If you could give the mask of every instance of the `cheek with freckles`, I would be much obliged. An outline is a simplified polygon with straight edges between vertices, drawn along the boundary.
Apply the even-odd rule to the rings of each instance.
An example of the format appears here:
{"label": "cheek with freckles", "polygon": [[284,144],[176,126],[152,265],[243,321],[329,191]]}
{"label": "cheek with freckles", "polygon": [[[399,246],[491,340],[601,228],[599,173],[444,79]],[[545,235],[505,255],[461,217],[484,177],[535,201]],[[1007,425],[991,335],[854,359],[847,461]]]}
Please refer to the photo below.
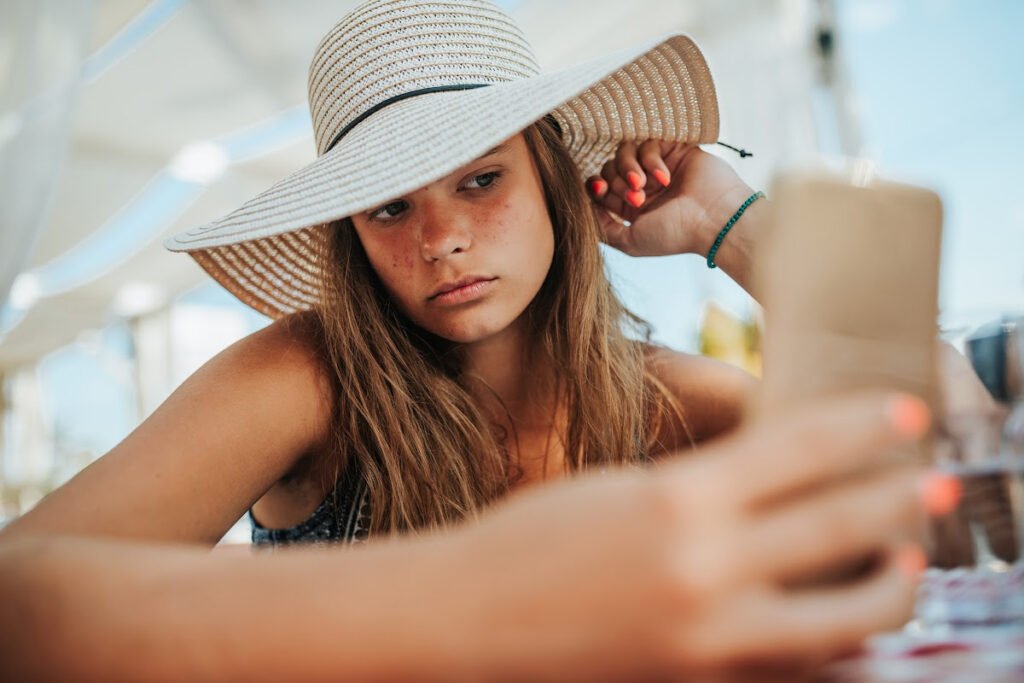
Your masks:
{"label": "cheek with freckles", "polygon": [[404,252],[399,254],[391,254],[390,270],[399,277],[407,277],[412,273],[414,266],[414,261],[411,254]]}
{"label": "cheek with freckles", "polygon": [[407,291],[414,281],[416,270],[416,262],[415,253],[398,239],[374,240],[364,240],[363,245],[370,265],[391,297],[404,309],[405,302],[411,293]]}
{"label": "cheek with freckles", "polygon": [[481,215],[474,218],[478,227],[475,232],[475,241],[478,246],[486,245],[493,248],[499,248],[508,246],[510,239],[509,233],[516,221],[510,202],[505,202],[501,205]]}
{"label": "cheek with freckles", "polygon": [[521,285],[531,291],[530,298],[536,293],[548,271],[553,256],[554,242],[553,230],[542,195],[538,191],[534,197],[529,195],[520,204],[506,205],[501,222],[496,225],[494,240],[510,272],[515,274]]}

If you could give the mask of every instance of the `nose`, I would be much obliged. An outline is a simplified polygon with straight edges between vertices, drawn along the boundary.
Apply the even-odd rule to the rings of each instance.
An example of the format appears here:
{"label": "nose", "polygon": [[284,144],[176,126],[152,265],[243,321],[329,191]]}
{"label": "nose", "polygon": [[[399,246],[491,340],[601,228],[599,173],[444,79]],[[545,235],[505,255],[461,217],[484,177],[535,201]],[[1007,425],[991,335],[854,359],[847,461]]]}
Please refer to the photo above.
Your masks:
{"label": "nose", "polygon": [[468,219],[459,211],[446,209],[440,205],[423,211],[423,221],[420,228],[420,248],[423,258],[429,262],[435,262],[465,251],[471,246],[472,238]]}

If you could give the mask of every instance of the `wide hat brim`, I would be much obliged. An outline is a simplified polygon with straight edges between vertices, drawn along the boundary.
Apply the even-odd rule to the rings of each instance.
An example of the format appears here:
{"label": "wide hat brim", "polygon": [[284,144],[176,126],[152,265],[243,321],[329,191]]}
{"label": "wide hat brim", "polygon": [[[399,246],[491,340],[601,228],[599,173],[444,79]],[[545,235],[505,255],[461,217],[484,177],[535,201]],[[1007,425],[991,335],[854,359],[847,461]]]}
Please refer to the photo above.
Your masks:
{"label": "wide hat brim", "polygon": [[561,126],[563,138],[584,179],[596,173],[622,141],[655,139],[704,144],[718,140],[719,114],[714,85],[705,60],[696,45],[685,35],[673,35],[559,71],[469,90],[423,94],[388,105],[354,127],[334,148],[219,220],[181,233],[165,241],[167,249],[190,253],[202,268],[243,302],[273,318],[311,308],[320,300],[316,241],[328,223],[380,205],[448,175],[550,113]]}

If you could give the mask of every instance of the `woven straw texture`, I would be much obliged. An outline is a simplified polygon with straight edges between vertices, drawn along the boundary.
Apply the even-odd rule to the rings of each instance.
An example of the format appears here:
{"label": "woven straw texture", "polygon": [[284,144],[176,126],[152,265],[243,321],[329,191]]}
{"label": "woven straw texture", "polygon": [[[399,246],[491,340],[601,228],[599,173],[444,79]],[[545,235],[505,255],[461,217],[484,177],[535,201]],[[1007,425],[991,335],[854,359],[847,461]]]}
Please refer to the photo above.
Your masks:
{"label": "woven straw texture", "polygon": [[[688,36],[674,35],[560,71],[541,74],[529,45],[512,19],[486,0],[419,2],[408,0],[373,0],[352,11],[327,34],[316,51],[309,73],[309,100],[318,158],[223,218],[172,237],[164,244],[171,250],[188,252],[210,275],[245,303],[273,318],[311,308],[319,299],[316,245],[328,223],[387,202],[449,174],[549,113],[559,122],[566,143],[584,178],[597,172],[623,140],[661,139],[703,144],[717,141],[719,115],[713,82],[703,56]],[[390,99],[415,90],[483,83],[482,88],[421,94],[389,103]],[[366,111],[384,103],[364,120]]]}

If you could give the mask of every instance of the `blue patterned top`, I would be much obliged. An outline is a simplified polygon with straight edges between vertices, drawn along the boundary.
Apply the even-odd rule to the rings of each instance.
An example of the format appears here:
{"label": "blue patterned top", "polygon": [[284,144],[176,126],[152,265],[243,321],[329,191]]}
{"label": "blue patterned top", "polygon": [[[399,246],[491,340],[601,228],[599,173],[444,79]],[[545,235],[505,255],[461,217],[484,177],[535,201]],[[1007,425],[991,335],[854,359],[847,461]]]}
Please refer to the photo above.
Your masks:
{"label": "blue patterned top", "polygon": [[354,462],[339,480],[334,489],[317,508],[308,519],[292,527],[281,529],[269,529],[262,526],[253,515],[251,509],[248,514],[252,530],[252,545],[274,547],[283,545],[312,543],[316,544],[333,543],[352,544],[364,541],[368,536],[370,524],[370,500],[368,488]]}

